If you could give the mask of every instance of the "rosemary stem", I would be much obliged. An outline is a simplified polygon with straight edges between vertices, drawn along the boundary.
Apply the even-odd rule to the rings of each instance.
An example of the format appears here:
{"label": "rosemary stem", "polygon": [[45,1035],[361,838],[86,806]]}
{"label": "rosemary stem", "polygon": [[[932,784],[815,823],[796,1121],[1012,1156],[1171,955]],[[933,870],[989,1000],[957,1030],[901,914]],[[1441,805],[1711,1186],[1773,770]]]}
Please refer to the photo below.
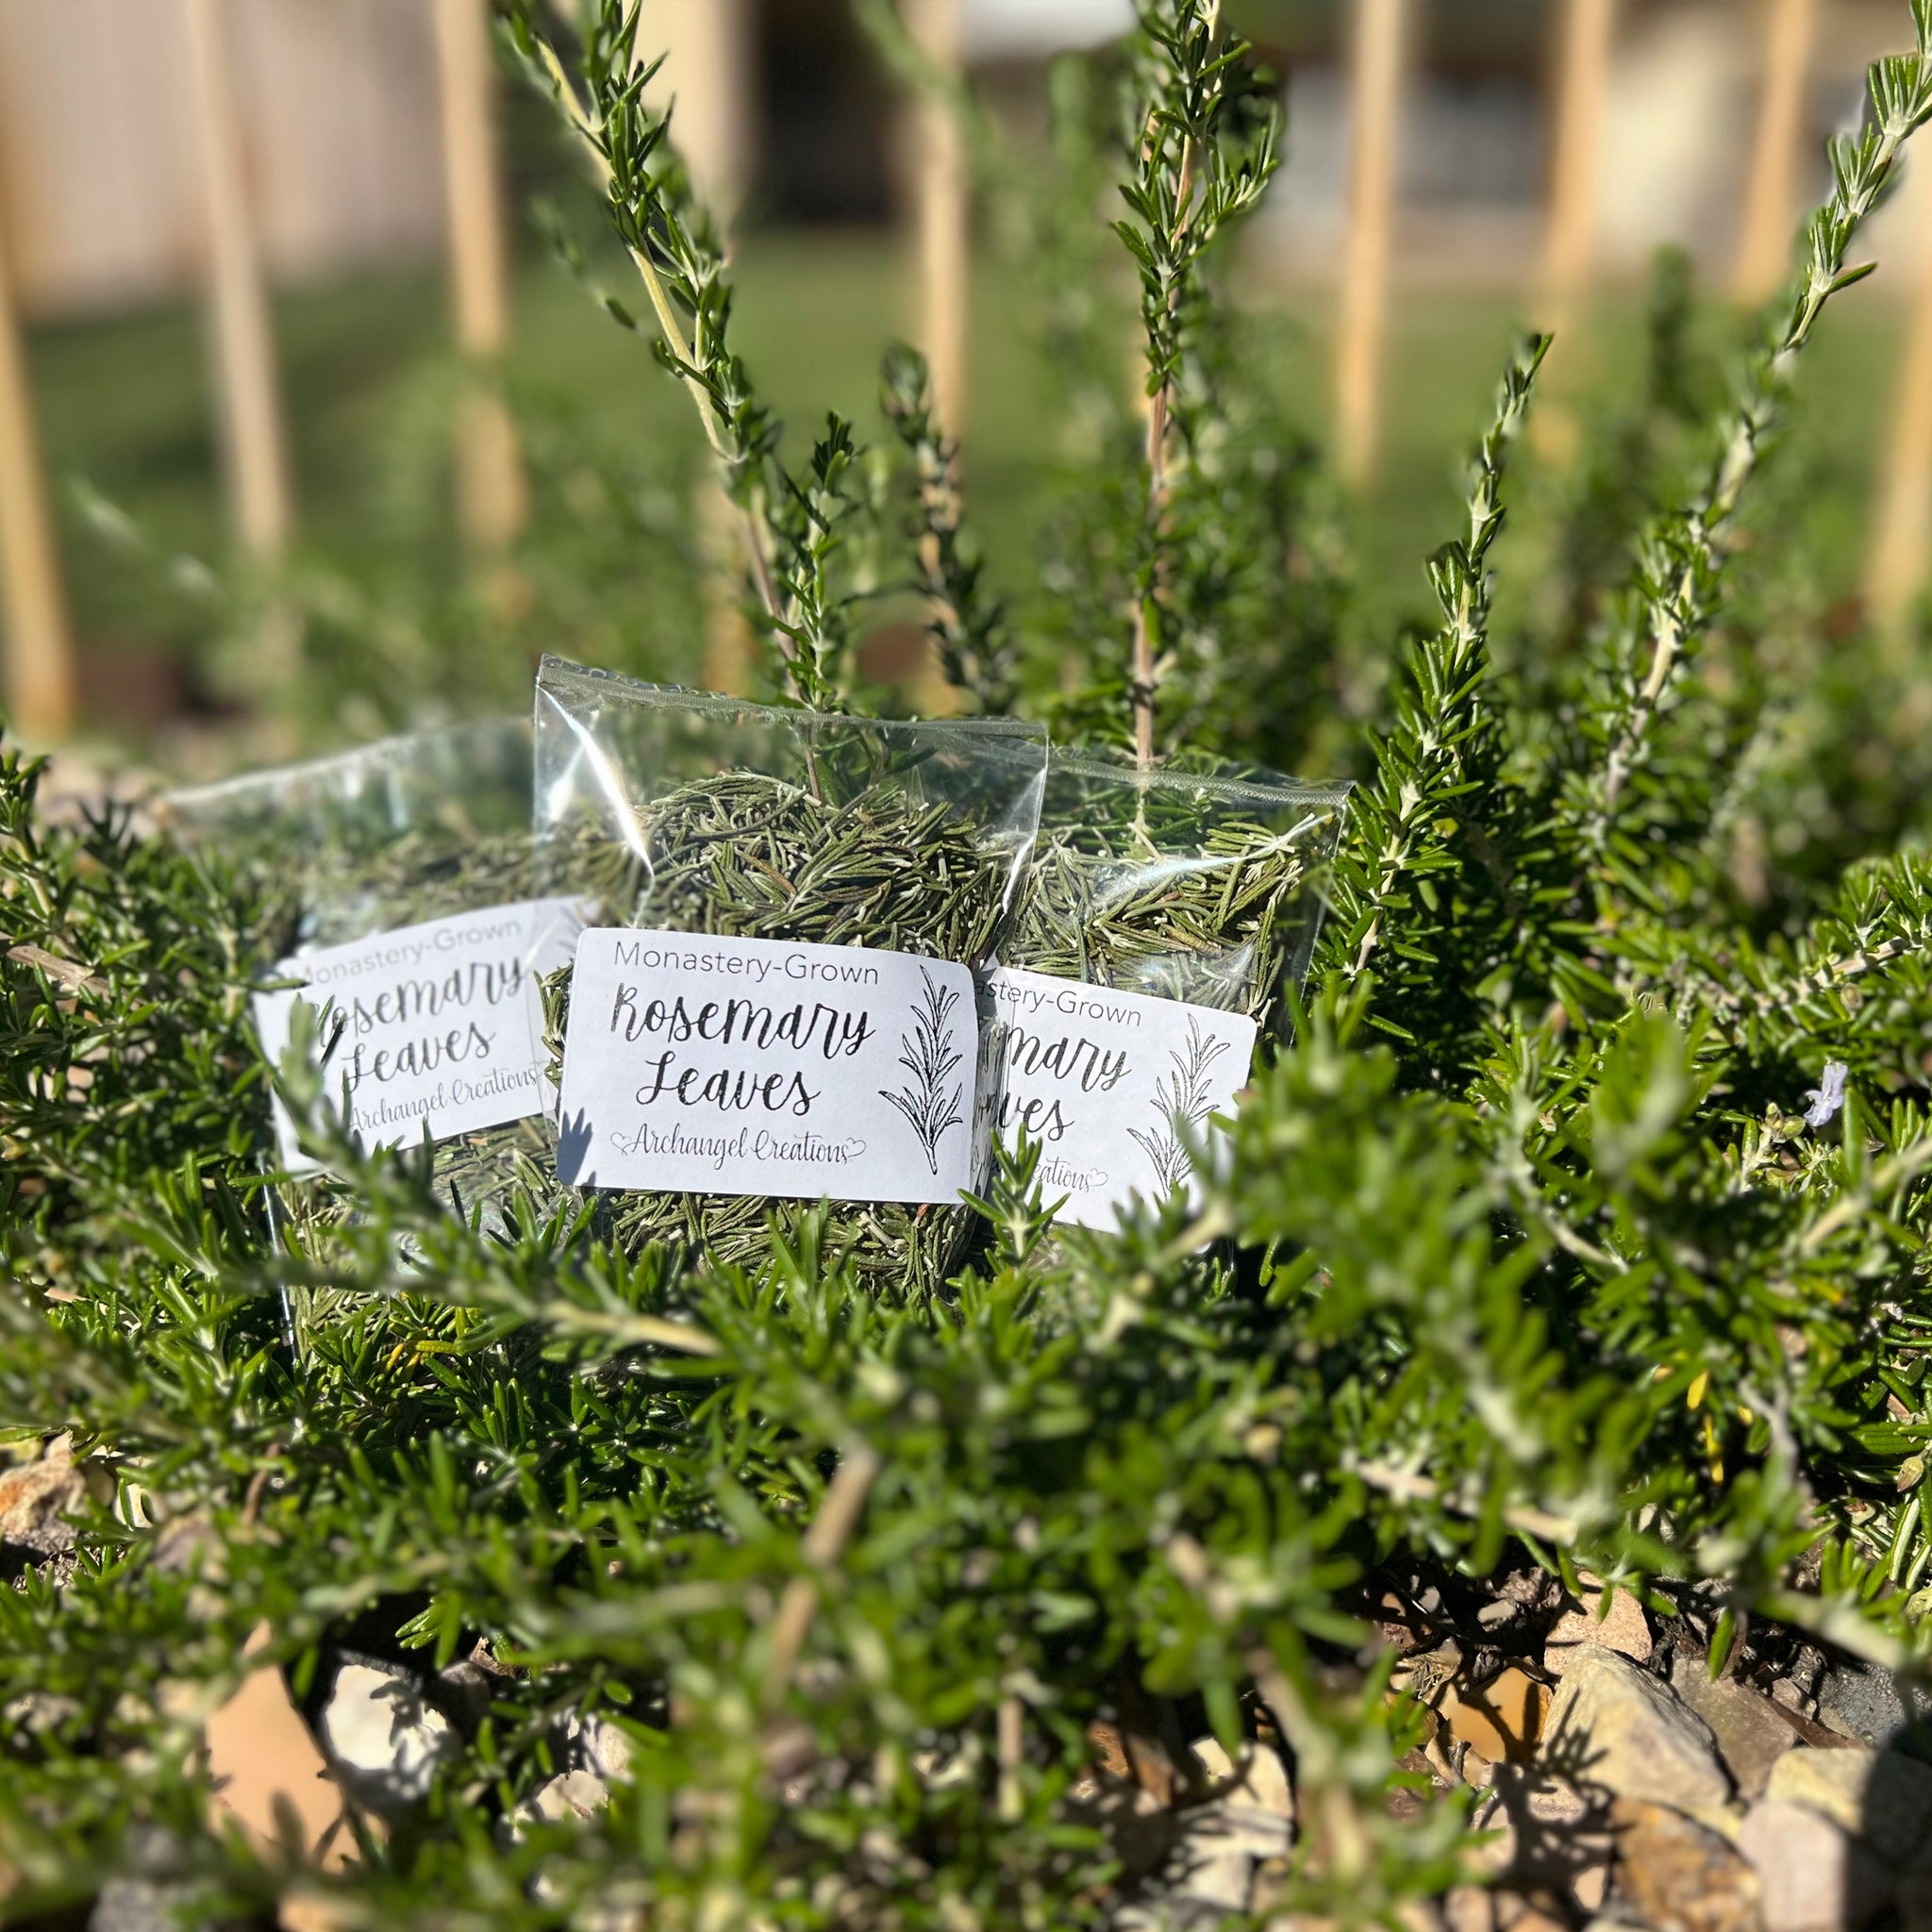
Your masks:
{"label": "rosemary stem", "polygon": [[[1148,477],[1146,512],[1151,554],[1147,581],[1134,600],[1131,615],[1131,693],[1137,765],[1151,769],[1155,757],[1153,610],[1160,591],[1162,534],[1166,523],[1170,487],[1166,458],[1173,388],[1172,375],[1163,374],[1149,400],[1145,451]],[[1183,140],[1171,249],[1177,250],[1191,220],[1197,146],[1191,134]],[[1221,0],[1209,0],[1203,21],[1210,39],[1218,33]],[[1170,316],[1178,309],[1182,287],[1177,279],[1167,299]],[[1145,139],[1152,142],[1154,125],[1151,118]]]}
{"label": "rosemary stem", "polygon": [[[708,442],[728,477],[741,466],[695,365],[696,345],[687,335],[659,274],[645,249],[631,247],[625,250],[639,274],[667,347],[675,362],[679,380],[693,401]],[[775,632],[794,696],[803,697],[794,670],[796,644],[777,625],[781,609],[769,558],[763,508],[755,496],[742,507],[750,571],[759,600]],[[558,103],[591,160],[601,187],[608,197],[611,180],[610,165],[598,142],[596,128],[548,42],[537,42],[550,75]]]}

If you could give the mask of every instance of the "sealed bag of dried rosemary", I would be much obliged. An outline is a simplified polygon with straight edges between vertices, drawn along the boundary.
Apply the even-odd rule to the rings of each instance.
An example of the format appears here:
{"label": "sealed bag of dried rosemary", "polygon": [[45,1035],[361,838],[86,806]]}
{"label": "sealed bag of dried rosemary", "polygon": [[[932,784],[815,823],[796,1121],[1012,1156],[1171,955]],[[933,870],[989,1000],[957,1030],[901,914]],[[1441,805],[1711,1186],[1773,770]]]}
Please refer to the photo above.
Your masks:
{"label": "sealed bag of dried rosemary", "polygon": [[924,1289],[941,1282],[973,1222],[958,1195],[982,1184],[988,1148],[974,1142],[977,1036],[972,970],[991,958],[1012,909],[1038,825],[1046,753],[1040,728],[997,721],[896,723],[756,705],[640,684],[546,658],[537,689],[538,821],[547,893],[596,904],[549,1014],[553,1043],[561,1046],[558,1179],[597,1191],[609,1229],[625,1245],[673,1240],[727,1264],[762,1257],[773,1214],[791,1202],[830,1200],[833,1239],[869,1281]]}
{"label": "sealed bag of dried rosemary", "polygon": [[[436,1180],[457,1212],[488,1214],[511,1185],[551,1186],[549,1104],[536,973],[569,957],[569,908],[540,898],[531,826],[531,729],[525,720],[465,725],[384,741],[350,753],[173,793],[161,802],[161,818],[183,841],[219,859],[245,903],[247,969],[255,978],[254,1015],[265,1061],[280,1063],[298,1002],[315,1009],[325,1076],[341,1087],[347,1125],[368,1148],[433,1141]],[[295,1125],[277,1099],[272,1108],[281,1177],[274,1195],[282,1230],[308,1246],[346,1211],[341,1191],[301,1146]]]}
{"label": "sealed bag of dried rosemary", "polygon": [[1041,830],[1012,930],[980,992],[991,1075],[982,1098],[993,1131],[1015,1138],[1023,1128],[1042,1149],[1040,1177],[1048,1199],[1064,1196],[1061,1218],[1083,1225],[1110,1227],[1134,1195],[1159,1200],[1191,1185],[1191,1141],[1197,1143],[1247,1081],[1257,1039],[1307,972],[1323,908],[1318,878],[1339,841],[1347,785],[1302,783],[1263,774],[1150,769],[1056,748],[1050,758]]}

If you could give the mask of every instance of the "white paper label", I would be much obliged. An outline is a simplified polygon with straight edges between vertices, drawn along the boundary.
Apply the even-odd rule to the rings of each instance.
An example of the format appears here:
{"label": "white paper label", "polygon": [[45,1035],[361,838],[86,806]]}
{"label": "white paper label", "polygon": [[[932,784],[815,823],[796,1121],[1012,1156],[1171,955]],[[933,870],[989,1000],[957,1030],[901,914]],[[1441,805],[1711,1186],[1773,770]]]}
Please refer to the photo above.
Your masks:
{"label": "white paper label", "polygon": [[1211,1115],[1232,1113],[1236,1094],[1247,1082],[1257,1028],[1252,1018],[1015,969],[998,969],[982,981],[981,1017],[990,1033],[992,1081],[982,1100],[1001,1139],[1012,1143],[1023,1128],[1042,1149],[1038,1177],[1047,1201],[1066,1196],[1061,1218],[1086,1226],[1112,1227],[1133,1194],[1156,1201],[1194,1183],[1182,1129],[1198,1139],[1208,1133]]}
{"label": "white paper label", "polygon": [[[302,980],[303,986],[255,994],[254,1012],[263,1052],[277,1064],[288,1044],[293,1006],[300,1000],[318,1009],[325,1072],[333,1099],[346,1082],[350,1126],[366,1148],[416,1142],[426,1129],[436,1141],[546,1112],[553,1097],[541,1050],[541,975],[567,963],[583,917],[572,899],[544,899],[484,908],[300,954],[277,965],[275,977]],[[293,1124],[277,1099],[275,1110],[282,1158],[291,1171],[313,1171],[315,1164],[297,1147]]]}
{"label": "white paper label", "polygon": [[974,1182],[971,1138],[977,1037],[972,976],[963,965],[867,948],[595,927],[581,933],[573,974],[559,1113],[558,1178],[582,1187],[947,1204]]}

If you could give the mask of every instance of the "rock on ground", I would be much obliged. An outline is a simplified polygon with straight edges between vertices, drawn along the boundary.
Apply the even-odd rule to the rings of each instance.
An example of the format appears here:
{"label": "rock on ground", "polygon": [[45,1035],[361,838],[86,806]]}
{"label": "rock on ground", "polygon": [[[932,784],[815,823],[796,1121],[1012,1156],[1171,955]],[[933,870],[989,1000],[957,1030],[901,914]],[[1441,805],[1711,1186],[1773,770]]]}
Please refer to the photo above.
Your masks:
{"label": "rock on ground", "polygon": [[1932,1767],[1893,1753],[1859,1746],[1844,1749],[1796,1748],[1784,1756],[1772,1772],[1766,1792],[1770,1798],[1807,1807],[1868,1843],[1890,1862],[1905,1862],[1924,1848],[1932,1832]]}
{"label": "rock on ground", "polygon": [[1923,1690],[1912,1692],[1909,1708],[1891,1674],[1873,1666],[1847,1662],[1830,1665],[1824,1673],[1816,1691],[1818,1717],[1832,1728],[1875,1748],[1893,1741],[1908,1725],[1932,1714],[1932,1701]]}
{"label": "rock on ground", "polygon": [[1291,1822],[1295,1815],[1293,1798],[1285,1766],[1278,1753],[1266,1743],[1252,1744],[1237,1766],[1218,1741],[1209,1737],[1196,1740],[1190,1749],[1202,1774],[1212,1782],[1217,1799],[1264,1811]]}
{"label": "rock on ground", "polygon": [[1214,1789],[1208,1801],[1171,1815],[1178,1838],[1144,1898],[1124,1908],[1115,1921],[1121,1932],[1151,1932],[1218,1926],[1228,1914],[1248,1912],[1257,1905],[1257,1881],[1285,1861],[1293,1844],[1293,1799],[1279,1755],[1266,1744],[1254,1744],[1238,1766],[1215,1739],[1205,1737],[1189,1747],[1196,1765]]}
{"label": "rock on ground", "polygon": [[320,1720],[323,1741],[334,1770],[358,1799],[379,1813],[406,1808],[426,1795],[439,1765],[458,1749],[458,1734],[448,1719],[425,1700],[417,1679],[400,1667],[368,1658],[342,1663]]}
{"label": "rock on ground", "polygon": [[1670,1807],[1692,1815],[1722,1813],[1732,1795],[1710,1726],[1660,1682],[1617,1652],[1584,1644],[1571,1661],[1547,1725],[1543,1757],[1547,1767],[1586,1789],[1594,1786],[1615,1796]]}
{"label": "rock on ground", "polygon": [[294,1890],[283,1897],[278,1904],[276,1922],[277,1932],[345,1932],[361,1922],[354,1900],[319,1890]]}
{"label": "rock on ground", "polygon": [[1490,1764],[1524,1761],[1533,1755],[1550,1707],[1549,1689],[1521,1668],[1510,1666],[1479,1687],[1451,1685],[1438,1708],[1452,1734]]}
{"label": "rock on ground", "polygon": [[[355,1844],[347,1828],[341,1795],[308,1727],[290,1698],[279,1671],[264,1662],[251,1664],[240,1687],[208,1719],[203,1735],[214,1793],[211,1810],[216,1821],[232,1821],[259,1854],[266,1856],[281,1841],[286,1820],[302,1840],[294,1849],[301,1857],[334,1865],[348,1861]],[[264,1624],[252,1634],[243,1652],[244,1663],[266,1650],[270,1633]]]}
{"label": "rock on ground", "polygon": [[1775,1764],[1795,1743],[1793,1732],[1767,1697],[1732,1679],[1710,1680],[1704,1658],[1681,1650],[1673,1657],[1670,1682],[1681,1700],[1710,1726],[1723,1757],[1742,1794],[1749,1800],[1762,1795]]}
{"label": "rock on ground", "polygon": [[1766,1797],[1754,1807],[1741,1826],[1739,1848],[1757,1874],[1763,1932],[1858,1932],[1889,1901],[1890,1883],[1874,1854],[1821,1812],[1780,1799]]}
{"label": "rock on ground", "polygon": [[1758,1881],[1753,1867],[1721,1838],[1675,1810],[1640,1801],[1617,1799],[1610,1811],[1618,1841],[1618,1892],[1641,1923],[1658,1932],[1758,1932]]}
{"label": "rock on ground", "polygon": [[1582,1580],[1586,1586],[1576,1607],[1560,1618],[1547,1635],[1543,1657],[1544,1667],[1553,1676],[1564,1676],[1572,1660],[1585,1645],[1609,1649],[1639,1662],[1648,1661],[1653,1653],[1653,1641],[1644,1610],[1632,1593],[1624,1589],[1608,1593],[1599,1580],[1584,1573]]}
{"label": "rock on ground", "polygon": [[106,1882],[87,1921],[88,1932],[175,1932],[190,1890],[177,1882],[164,1882],[137,1877],[118,1877]]}
{"label": "rock on ground", "polygon": [[53,1440],[38,1461],[0,1471],[0,1549],[9,1545],[36,1561],[59,1555],[72,1547],[75,1536],[68,1518],[88,1507],[91,1501],[111,1497],[111,1483],[105,1472],[74,1462],[71,1440],[63,1435]]}
{"label": "rock on ground", "polygon": [[1498,1766],[1488,1795],[1479,1800],[1471,1817],[1472,1828],[1491,1835],[1474,1856],[1474,1867],[1514,1893],[1546,1895],[1563,1899],[1574,1909],[1588,1911],[1602,1903],[1615,1846],[1604,1809],[1565,1780],[1545,1774],[1541,1766]]}
{"label": "rock on ground", "polygon": [[577,1770],[559,1774],[540,1786],[519,1809],[518,1819],[529,1822],[556,1822],[572,1818],[590,1819],[608,1804],[609,1789],[604,1780],[591,1772]]}

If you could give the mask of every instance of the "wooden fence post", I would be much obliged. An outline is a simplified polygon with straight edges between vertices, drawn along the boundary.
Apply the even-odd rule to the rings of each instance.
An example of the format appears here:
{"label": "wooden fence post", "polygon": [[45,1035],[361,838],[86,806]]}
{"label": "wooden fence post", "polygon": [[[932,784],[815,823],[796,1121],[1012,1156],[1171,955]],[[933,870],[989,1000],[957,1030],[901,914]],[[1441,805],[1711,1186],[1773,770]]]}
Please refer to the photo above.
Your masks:
{"label": "wooden fence post", "polygon": [[[920,341],[930,366],[940,419],[951,435],[961,434],[968,405],[971,199],[964,143],[955,112],[930,89],[922,90],[914,111],[912,172],[921,288]],[[906,15],[908,28],[935,66],[956,76],[960,65],[959,0],[909,0]]]}
{"label": "wooden fence post", "polygon": [[[257,562],[271,566],[282,557],[292,531],[293,510],[285,429],[276,375],[271,313],[247,193],[242,126],[225,16],[225,0],[184,0],[202,155],[216,373],[228,486],[236,526],[243,548]],[[294,674],[302,634],[295,612],[278,604],[267,611],[258,638],[258,687],[271,687]]]}
{"label": "wooden fence post", "polygon": [[504,212],[496,160],[492,108],[493,75],[486,0],[435,0],[453,297],[458,345],[470,367],[471,391],[464,399],[458,433],[456,487],[459,526],[467,541],[478,551],[500,550],[514,538],[525,519],[527,501],[514,423],[493,386],[509,336]]}
{"label": "wooden fence post", "polygon": [[1740,301],[1754,305],[1770,297],[1783,280],[1790,265],[1793,220],[1807,86],[1816,26],[1816,0],[1759,0],[1765,10],[1764,65],[1739,249],[1733,272],[1733,291]]}
{"label": "wooden fence post", "polygon": [[1349,89],[1353,126],[1348,212],[1336,348],[1336,437],[1338,463],[1344,479],[1358,488],[1373,476],[1378,451],[1400,101],[1410,25],[1409,0],[1356,0]]}
{"label": "wooden fence post", "polygon": [[285,432],[275,371],[271,316],[248,200],[242,125],[222,0],[184,0],[195,86],[203,162],[211,294],[229,475],[238,529],[247,550],[271,560],[286,547],[293,522]]}
{"label": "wooden fence post", "polygon": [[44,484],[25,351],[14,306],[4,235],[0,235],[0,571],[4,571],[6,689],[11,726],[26,739],[42,742],[61,739],[73,726],[77,708],[76,672],[55,533]]}
{"label": "wooden fence post", "polygon": [[1552,144],[1549,206],[1541,265],[1542,290],[1556,307],[1567,307],[1589,280],[1592,269],[1602,111],[1615,17],[1615,0],[1563,0]]}
{"label": "wooden fence post", "polygon": [[1560,460],[1573,451],[1577,434],[1575,419],[1564,397],[1581,388],[1587,364],[1583,343],[1571,338],[1593,271],[1602,115],[1615,21],[1616,0],[1562,0],[1555,66],[1547,210],[1538,282],[1539,325],[1556,337],[1557,358],[1543,379],[1541,399],[1531,422],[1532,443],[1545,456]]}
{"label": "wooden fence post", "polygon": [[1866,566],[1866,601],[1876,624],[1895,635],[1904,629],[1932,573],[1932,167],[1908,175],[1906,192],[1916,218],[1912,225],[1921,240],[1917,279],[1896,396],[1890,414],[1891,431],[1879,477],[1872,543]]}
{"label": "wooden fence post", "polygon": [[750,72],[752,24],[748,0],[642,0],[638,49],[641,59],[670,56],[650,94],[655,106],[675,97],[674,140],[691,173],[694,187],[723,224],[729,225],[749,184],[752,140]]}

